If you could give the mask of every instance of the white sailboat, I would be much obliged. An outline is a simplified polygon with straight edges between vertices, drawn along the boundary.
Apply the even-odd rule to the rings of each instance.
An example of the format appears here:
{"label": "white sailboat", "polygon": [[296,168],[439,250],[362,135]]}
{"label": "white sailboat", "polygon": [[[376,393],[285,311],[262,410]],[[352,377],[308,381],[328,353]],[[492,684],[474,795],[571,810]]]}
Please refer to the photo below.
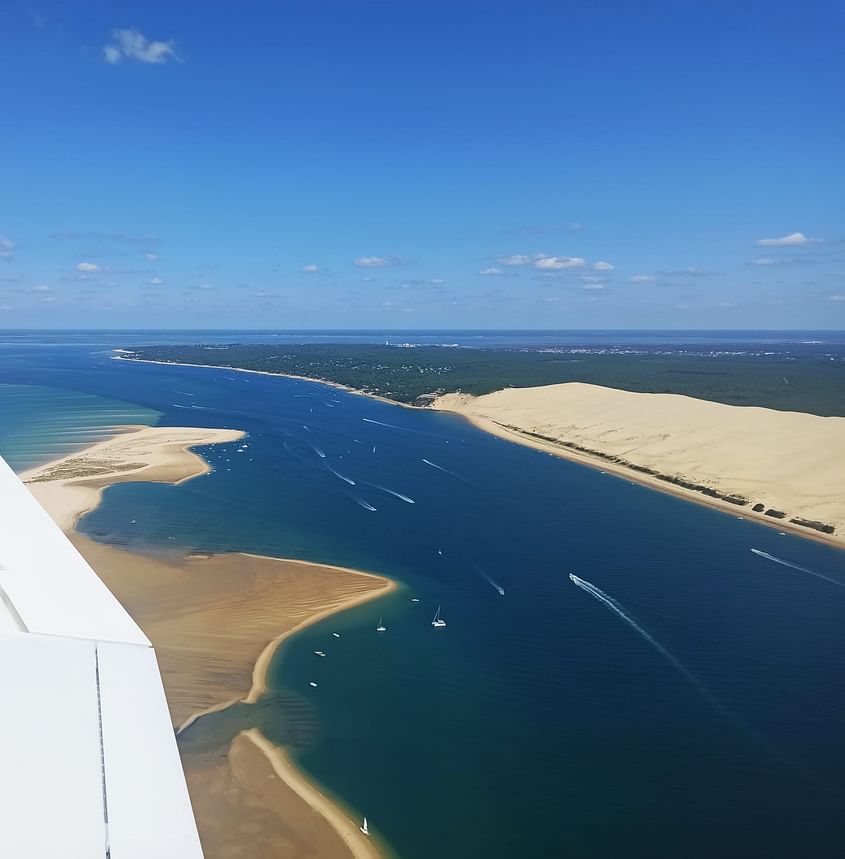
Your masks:
{"label": "white sailboat", "polygon": [[432,626],[436,628],[442,628],[447,626],[446,622],[440,616],[441,608],[439,604],[436,613],[432,622]]}
{"label": "white sailboat", "polygon": [[382,632],[386,631],[386,627],[383,625],[382,618],[379,618],[379,623],[376,629],[377,632]]}
{"label": "white sailboat", "polygon": [[368,824],[366,816],[364,816],[362,826],[358,828],[364,835],[369,836]]}

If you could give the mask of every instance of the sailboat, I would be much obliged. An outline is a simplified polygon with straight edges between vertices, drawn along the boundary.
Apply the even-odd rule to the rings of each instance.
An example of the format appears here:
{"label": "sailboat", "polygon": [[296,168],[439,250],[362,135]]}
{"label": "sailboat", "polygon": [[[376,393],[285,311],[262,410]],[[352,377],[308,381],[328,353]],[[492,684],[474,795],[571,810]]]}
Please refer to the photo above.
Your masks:
{"label": "sailboat", "polygon": [[368,824],[366,816],[364,816],[362,826],[358,828],[364,835],[369,836]]}
{"label": "sailboat", "polygon": [[376,629],[377,632],[382,632],[386,631],[386,627],[383,625],[382,618],[379,618],[379,623]]}
{"label": "sailboat", "polygon": [[441,619],[440,614],[441,608],[438,604],[438,608],[432,622],[432,626],[436,628],[442,628],[447,626],[445,620]]}

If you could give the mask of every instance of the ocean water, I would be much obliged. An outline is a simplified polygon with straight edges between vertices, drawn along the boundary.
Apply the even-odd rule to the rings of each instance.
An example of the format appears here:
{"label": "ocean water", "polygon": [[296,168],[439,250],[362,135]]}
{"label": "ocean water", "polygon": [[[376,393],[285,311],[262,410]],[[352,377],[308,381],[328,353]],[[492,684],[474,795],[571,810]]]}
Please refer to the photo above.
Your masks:
{"label": "ocean water", "polygon": [[[248,431],[246,451],[235,444],[205,449],[213,473],[176,487],[139,484],[109,488],[102,506],[83,520],[82,530],[100,540],[140,550],[248,551],[356,566],[386,573],[403,583],[397,594],[315,625],[293,639],[272,664],[270,692],[261,704],[202,719],[183,737],[186,744],[212,745],[251,723],[288,746],[303,769],[355,815],[366,814],[375,833],[400,857],[748,857],[841,856],[845,824],[845,554],[485,435],[454,416],[403,409],[311,383],[221,370],[122,363],[110,359],[107,346],[130,345],[125,339],[82,334],[50,343],[9,341],[0,354],[0,384],[37,385],[125,403],[160,414],[161,424],[235,427]],[[26,397],[16,401],[17,429],[0,428],[0,454],[28,423]],[[448,626],[435,630],[430,623],[439,604]],[[751,552],[752,547],[796,566],[787,566]],[[581,588],[568,578],[571,572],[590,584]],[[381,616],[388,632],[374,631]]]}
{"label": "ocean water", "polygon": [[42,385],[0,383],[0,452],[13,468],[19,471],[38,465],[82,448],[110,435],[114,427],[124,425],[155,424],[159,416],[157,411],[113,398]]}

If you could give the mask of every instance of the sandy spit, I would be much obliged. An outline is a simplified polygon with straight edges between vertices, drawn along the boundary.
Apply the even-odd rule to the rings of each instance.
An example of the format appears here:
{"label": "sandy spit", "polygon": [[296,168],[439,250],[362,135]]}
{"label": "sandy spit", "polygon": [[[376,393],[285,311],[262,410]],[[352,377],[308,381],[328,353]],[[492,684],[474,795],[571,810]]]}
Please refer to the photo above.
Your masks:
{"label": "sandy spit", "polygon": [[[266,671],[276,650],[291,634],[336,612],[377,597],[395,588],[395,583],[383,577],[332,566],[237,553],[179,558],[153,557],[100,544],[74,531],[79,519],[98,505],[104,488],[114,483],[129,481],[180,482],[209,472],[210,466],[191,446],[237,441],[245,435],[238,430],[156,427],[121,427],[115,437],[21,474],[23,480],[152,641],[156,650],[174,726],[185,726],[201,715],[242,700],[255,701],[266,686]],[[183,763],[206,859],[277,858],[375,859],[382,854],[375,841],[362,835],[348,813],[307,780],[287,755],[256,730],[239,733],[228,747],[215,752],[183,753]]]}

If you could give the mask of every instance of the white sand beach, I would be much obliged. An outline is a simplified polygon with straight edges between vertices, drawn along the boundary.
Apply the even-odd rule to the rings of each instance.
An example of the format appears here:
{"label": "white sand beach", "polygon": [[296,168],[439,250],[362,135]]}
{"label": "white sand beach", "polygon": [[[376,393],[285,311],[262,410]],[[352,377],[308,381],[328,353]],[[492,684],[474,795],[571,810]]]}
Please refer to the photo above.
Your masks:
{"label": "white sand beach", "polygon": [[[727,405],[671,394],[635,393],[578,382],[538,387],[508,389],[478,397],[449,393],[438,398],[432,407],[461,414],[481,428],[502,437],[623,476],[640,483],[838,546],[845,546],[845,418]],[[748,501],[742,506],[724,499],[732,495]],[[820,525],[834,528],[832,534],[818,529]]]}
{"label": "white sand beach", "polygon": [[[22,474],[22,479],[155,645],[174,728],[184,727],[203,714],[242,700],[255,701],[265,687],[265,673],[277,648],[296,631],[334,613],[393,591],[395,583],[381,576],[326,565],[237,553],[162,559],[101,544],[74,532],[79,517],[98,506],[103,490],[112,483],[130,481],[179,482],[209,472],[209,463],[190,450],[191,446],[236,441],[244,435],[238,430],[156,427],[123,427],[117,436]],[[346,812],[317,788],[296,767],[287,752],[272,745],[256,728],[236,736],[224,755],[186,754],[183,763],[206,859],[325,857],[332,859],[377,859],[384,854],[375,840],[364,837]]]}

